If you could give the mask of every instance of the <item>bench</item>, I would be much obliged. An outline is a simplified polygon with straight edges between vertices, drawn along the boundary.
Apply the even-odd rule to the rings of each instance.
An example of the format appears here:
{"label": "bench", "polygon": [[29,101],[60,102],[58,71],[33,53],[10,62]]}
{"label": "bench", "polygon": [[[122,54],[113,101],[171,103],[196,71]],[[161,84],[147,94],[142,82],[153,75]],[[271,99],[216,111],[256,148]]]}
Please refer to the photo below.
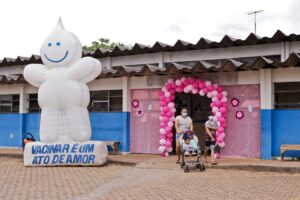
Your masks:
{"label": "bench", "polygon": [[116,155],[119,153],[119,146],[120,142],[118,141],[103,141],[106,145],[111,147],[113,150],[113,154]]}
{"label": "bench", "polygon": [[280,146],[281,157],[281,161],[285,160],[284,159],[284,155],[285,151],[292,150],[300,150],[300,145],[290,144],[284,144]]}

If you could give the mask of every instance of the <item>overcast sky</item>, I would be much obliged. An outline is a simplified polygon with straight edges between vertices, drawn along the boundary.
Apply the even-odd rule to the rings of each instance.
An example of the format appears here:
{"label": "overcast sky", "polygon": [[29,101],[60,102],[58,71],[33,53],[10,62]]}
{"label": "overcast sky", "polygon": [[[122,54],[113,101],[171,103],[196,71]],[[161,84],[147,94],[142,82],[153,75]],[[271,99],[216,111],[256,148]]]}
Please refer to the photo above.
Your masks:
{"label": "overcast sky", "polygon": [[103,37],[128,44],[140,43],[152,46],[157,41],[173,45],[178,38],[195,44],[202,37],[219,42],[225,34],[238,38],[246,38],[249,33],[254,31],[254,17],[246,14],[251,11],[264,9],[263,13],[257,15],[257,35],[262,36],[272,36],[278,28],[287,34],[294,33],[300,34],[300,1],[294,0],[176,0],[56,0],[5,0],[1,2],[0,21],[0,60],[4,57],[30,56],[32,54],[39,54],[40,45],[46,36],[51,32],[60,15],[66,29],[76,34],[80,39],[83,45],[88,45],[94,40]]}

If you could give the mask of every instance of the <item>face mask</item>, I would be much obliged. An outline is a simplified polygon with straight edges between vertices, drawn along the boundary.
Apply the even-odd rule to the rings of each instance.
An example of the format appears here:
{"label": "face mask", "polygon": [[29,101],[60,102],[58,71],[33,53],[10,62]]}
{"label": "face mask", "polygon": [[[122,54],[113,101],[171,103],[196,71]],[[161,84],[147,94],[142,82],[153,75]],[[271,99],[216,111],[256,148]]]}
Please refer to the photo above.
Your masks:
{"label": "face mask", "polygon": [[186,117],[187,115],[187,113],[185,112],[183,112],[181,113],[183,117]]}

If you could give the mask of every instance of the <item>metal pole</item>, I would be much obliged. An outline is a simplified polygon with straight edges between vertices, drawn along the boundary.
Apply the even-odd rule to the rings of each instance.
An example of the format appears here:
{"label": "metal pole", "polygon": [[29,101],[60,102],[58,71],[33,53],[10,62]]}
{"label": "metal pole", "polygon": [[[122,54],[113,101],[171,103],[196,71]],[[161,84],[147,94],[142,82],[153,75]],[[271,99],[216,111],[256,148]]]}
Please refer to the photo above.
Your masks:
{"label": "metal pole", "polygon": [[254,15],[254,34],[256,34],[257,25],[256,24],[256,14],[265,11],[263,10],[260,10],[256,11],[248,13],[248,15]]}

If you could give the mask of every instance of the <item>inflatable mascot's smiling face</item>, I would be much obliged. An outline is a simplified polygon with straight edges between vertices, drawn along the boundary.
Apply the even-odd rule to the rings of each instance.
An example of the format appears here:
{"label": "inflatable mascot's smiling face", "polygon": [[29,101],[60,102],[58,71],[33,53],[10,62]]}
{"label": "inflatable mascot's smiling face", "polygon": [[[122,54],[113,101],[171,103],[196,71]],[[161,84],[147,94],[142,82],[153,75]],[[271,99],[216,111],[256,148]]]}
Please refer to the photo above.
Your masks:
{"label": "inflatable mascot's smiling face", "polygon": [[68,67],[73,64],[76,60],[80,59],[82,55],[82,47],[80,42],[78,38],[72,33],[65,30],[62,23],[61,19],[59,19],[55,28],[42,44],[40,51],[41,58],[43,62],[48,68],[59,67],[67,66]]}

